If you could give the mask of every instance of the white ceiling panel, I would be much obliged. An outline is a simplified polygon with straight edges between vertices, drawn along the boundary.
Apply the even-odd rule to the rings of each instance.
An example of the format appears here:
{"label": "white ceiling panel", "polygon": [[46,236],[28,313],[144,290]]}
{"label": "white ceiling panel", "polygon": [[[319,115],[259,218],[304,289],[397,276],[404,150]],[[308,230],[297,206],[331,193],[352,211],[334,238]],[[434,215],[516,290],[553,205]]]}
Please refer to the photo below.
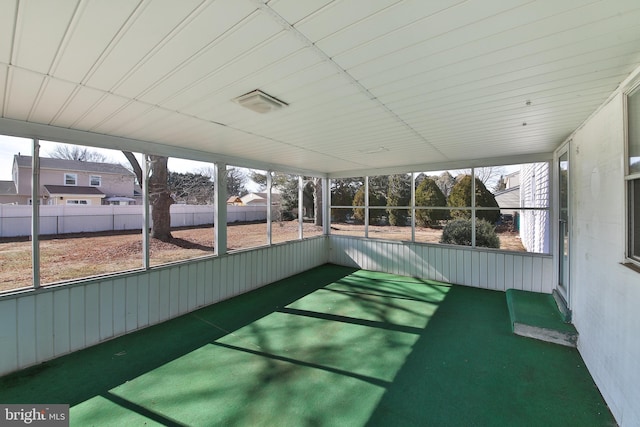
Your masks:
{"label": "white ceiling panel", "polygon": [[[155,86],[163,79],[203,53],[222,36],[235,27],[241,27],[258,13],[256,11],[248,19],[246,14],[250,12],[252,8],[247,6],[247,2],[224,0],[220,2],[214,2],[194,17],[190,21],[173,32],[158,46],[143,57],[133,70],[122,79],[113,90],[119,94],[126,96],[138,97],[142,93]],[[256,34],[248,34],[246,38],[257,43]],[[159,13],[156,19],[163,19],[163,14]]]}
{"label": "white ceiling panel", "polygon": [[302,19],[321,9],[335,0],[307,0],[303,1],[297,0],[271,0],[267,2],[269,7],[274,10],[288,22],[293,25]]}
{"label": "white ceiling panel", "polygon": [[441,121],[441,122],[424,123],[414,125],[416,129],[430,135],[435,145],[439,145],[438,141],[442,140],[453,133],[459,135],[462,141],[466,134],[471,134],[475,132],[482,134],[489,134],[490,130],[503,135],[526,132],[537,129],[541,123],[554,123],[577,119],[592,109],[588,105],[567,115],[550,112],[535,115],[517,114],[508,115],[500,119],[459,121],[454,123]]}
{"label": "white ceiling panel", "polygon": [[411,57],[419,57],[424,56],[424,44],[435,43],[438,48],[441,39],[447,41],[453,39],[455,43],[460,44],[476,39],[478,35],[474,33],[473,29],[480,26],[482,31],[491,32],[492,28],[490,22],[503,11],[512,9],[529,1],[525,0],[515,0],[508,2],[465,2],[443,10],[439,13],[427,17],[355,48],[348,49],[344,53],[333,55],[332,58],[345,69],[350,70],[359,65],[375,61],[384,63],[388,61],[383,58],[390,54],[387,66],[393,66],[398,57],[404,61]]}
{"label": "white ceiling panel", "polygon": [[164,119],[156,122],[151,126],[139,131],[145,134],[152,134],[157,141],[169,145],[184,141],[197,141],[198,133],[203,127],[202,122],[193,117],[189,117],[170,115]]}
{"label": "white ceiling panel", "polygon": [[[4,118],[5,102],[6,98],[5,96],[6,84],[0,84],[0,113]],[[7,77],[9,68],[7,66],[0,64],[0,82],[7,82]]]}
{"label": "white ceiling panel", "polygon": [[[163,152],[234,161],[235,165],[332,174],[355,175],[468,161],[476,162],[489,157],[546,156],[580,125],[640,63],[640,3],[636,0],[443,0],[438,2],[418,0],[268,0],[154,0],[99,2],[82,0],[28,1],[5,0],[0,18],[0,89],[2,117],[24,122],[25,130],[32,123],[57,126],[50,135],[60,135],[60,127],[84,131],[89,140],[97,134],[131,138]],[[262,115],[239,106],[232,99],[257,88],[290,105],[278,111]]]}
{"label": "white ceiling panel", "polygon": [[295,24],[296,29],[313,41],[320,40],[334,33],[352,25],[372,15],[379,13],[384,13],[385,10],[395,4],[399,3],[399,0],[337,0],[300,21]]}
{"label": "white ceiling panel", "polygon": [[[496,66],[500,66],[499,70],[503,74],[510,71],[542,66],[546,64],[557,68],[564,61],[588,61],[610,55],[609,50],[615,49],[622,54],[633,53],[638,39],[637,22],[640,18],[640,10],[634,14],[636,19],[625,19],[621,24],[634,23],[625,27],[620,25],[614,33],[610,28],[601,27],[602,31],[590,34],[586,37],[581,29],[571,29],[549,36],[536,39],[527,43],[489,52],[483,43],[474,43],[463,50],[453,49],[437,53],[385,71],[359,79],[363,84],[379,93],[379,86],[388,85],[382,90],[395,91],[394,84],[398,87],[440,79],[445,79],[453,74],[475,73],[480,79],[483,73],[490,76],[496,74]],[[475,51],[476,54],[468,55],[469,51]],[[462,62],[459,58],[466,58]]]}
{"label": "white ceiling panel", "polygon": [[410,116],[405,116],[407,121],[418,130],[427,125],[431,129],[435,126],[450,126],[454,127],[460,124],[478,123],[479,124],[499,118],[517,119],[521,122],[541,121],[537,118],[541,115],[551,115],[556,116],[559,112],[566,111],[568,106],[573,107],[575,103],[579,102],[581,106],[593,110],[599,103],[604,93],[598,93],[590,96],[586,95],[579,98],[573,97],[553,102],[541,102],[538,98],[535,103],[528,106],[523,102],[486,106],[482,110],[474,106],[462,106],[457,110],[455,115],[450,112],[437,112],[426,114],[424,112],[416,113]]}
{"label": "white ceiling panel", "polygon": [[[443,100],[441,105],[454,105],[459,102],[464,103],[479,98],[485,101],[518,97],[524,102],[528,99],[535,99],[535,94],[555,91],[562,93],[589,89],[593,85],[608,82],[609,92],[615,89],[615,82],[629,74],[636,65],[633,63],[623,69],[608,69],[586,74],[577,74],[567,78],[544,81],[537,85],[531,84],[528,80],[512,82],[499,87],[491,86],[479,86],[472,91],[459,91],[455,94],[449,93]],[[413,96],[389,103],[390,108],[402,115],[407,112],[412,112],[424,108],[424,99],[420,96]],[[428,100],[438,100],[435,95]],[[432,106],[438,102],[432,102]]]}
{"label": "white ceiling panel", "polygon": [[[226,58],[220,54],[220,49],[212,49],[212,58],[201,57],[200,60],[205,62],[207,66],[200,66],[193,64],[194,68],[203,70],[210,69],[211,71],[205,75],[198,78],[191,79],[194,83],[189,86],[169,95],[158,103],[168,108],[181,110],[190,105],[202,101],[203,97],[209,97],[211,94],[222,90],[238,80],[257,73],[261,76],[262,83],[267,79],[263,75],[263,71],[271,65],[302,49],[300,41],[288,34],[281,32],[272,38],[232,59]],[[226,99],[244,94],[255,88],[248,86],[246,91],[231,94],[227,93]],[[180,72],[171,77],[180,82],[184,82]],[[228,46],[238,45],[232,43]],[[146,98],[153,95],[149,94]]]}
{"label": "white ceiling panel", "polygon": [[[537,87],[556,84],[561,81],[571,84],[567,79],[571,79],[577,75],[586,76],[598,74],[603,77],[622,68],[630,71],[634,68],[636,58],[630,58],[625,55],[587,63],[566,68],[561,67],[553,72],[553,67],[535,67],[512,73],[503,74],[475,79],[473,75],[468,74],[453,76],[449,79],[438,81],[439,85],[430,86],[429,90],[418,92],[412,88],[401,91],[391,92],[387,95],[379,95],[380,99],[387,105],[392,105],[399,101],[421,97],[433,98],[466,95],[506,93],[520,93],[524,96],[531,92],[535,92]],[[628,63],[630,60],[635,62]]]}
{"label": "white ceiling panel", "polygon": [[[357,87],[341,80],[334,75],[291,92],[269,92],[279,99],[290,104],[281,110],[267,115],[261,115],[234,104],[231,108],[238,113],[234,120],[227,123],[237,128],[240,124],[251,129],[260,129],[259,132],[264,132],[268,129],[278,129],[285,130],[305,126],[305,123],[311,123],[315,126],[322,125],[322,120],[317,115],[322,114],[339,114],[342,106],[346,104],[362,104],[367,103],[372,108],[377,107],[367,102],[366,98],[359,92]],[[288,124],[283,128],[284,123]]]}
{"label": "white ceiling panel", "polygon": [[3,13],[0,13],[0,63],[10,64],[11,55],[14,33],[15,28],[14,27],[17,8],[17,0],[5,0],[2,4]]}
{"label": "white ceiling panel", "polygon": [[78,87],[74,92],[69,99],[66,100],[64,105],[60,110],[51,123],[52,125],[62,127],[71,127],[99,102],[106,94],[104,92],[94,89],[86,87]]}
{"label": "white ceiling panel", "polygon": [[466,0],[452,0],[433,2],[421,0],[412,0],[394,3],[382,13],[377,13],[350,25],[317,41],[317,45],[331,57],[376,39],[397,30],[464,2]]}
{"label": "white ceiling panel", "polygon": [[[261,14],[254,14],[240,25],[227,32],[200,52],[190,58],[162,79],[159,83],[144,93],[141,98],[148,102],[160,104],[184,90],[202,81],[219,69],[229,66],[246,57],[251,64],[247,64],[250,70],[260,69],[264,64],[260,55],[262,49],[268,50],[267,44],[272,47],[270,52],[274,53],[270,38],[281,31],[281,27],[271,19]],[[291,37],[285,37],[280,43],[285,55],[298,48],[300,43],[296,43],[293,47],[287,46],[286,42],[291,41]],[[255,38],[247,37],[247,33],[261,35],[261,40],[257,43]],[[193,82],[185,88],[185,82]]]}
{"label": "white ceiling panel", "polygon": [[[286,58],[282,63],[285,67],[279,76],[272,79],[271,70],[266,70],[258,74],[252,74],[250,78],[243,79],[236,84],[228,85],[214,93],[207,94],[200,100],[191,105],[182,107],[182,111],[209,120],[230,124],[240,120],[249,125],[255,122],[273,121],[273,115],[264,116],[253,114],[231,100],[256,88],[260,88],[264,91],[289,104],[298,102],[290,96],[291,92],[325,78],[338,75],[337,69],[325,62],[316,63],[317,55],[309,49],[305,49],[301,54],[301,60],[296,60],[291,64]],[[286,114],[289,108],[282,111],[277,112],[278,116]],[[279,68],[281,63],[274,65]]]}
{"label": "white ceiling panel", "polygon": [[106,94],[93,106],[80,116],[76,122],[72,124],[72,127],[91,131],[95,131],[95,128],[125,107],[130,101],[126,98],[111,94]]}
{"label": "white ceiling panel", "polygon": [[409,121],[425,117],[437,120],[443,117],[459,120],[460,116],[463,119],[471,114],[479,114],[485,111],[493,111],[494,116],[499,117],[503,111],[508,110],[512,107],[517,108],[529,101],[535,106],[539,105],[552,104],[561,100],[569,100],[566,107],[569,111],[572,107],[581,102],[581,98],[596,94],[601,99],[611,93],[610,84],[602,84],[598,81],[587,81],[569,87],[544,89],[528,93],[526,97],[521,94],[508,94],[501,93],[483,97],[470,97],[465,94],[456,97],[452,97],[445,102],[440,103],[432,102],[428,105],[424,102],[419,102],[412,105],[405,105],[401,116]]}
{"label": "white ceiling panel", "polygon": [[142,114],[129,121],[124,121],[117,131],[120,135],[128,138],[139,139],[143,140],[144,135],[152,133],[157,127],[162,125],[168,119],[181,117],[181,115],[174,115],[171,111],[154,107],[147,110]]}
{"label": "white ceiling panel", "polygon": [[7,87],[5,97],[5,102],[4,117],[16,119],[24,119],[28,117],[38,97],[42,85],[45,79],[43,75],[33,72],[14,68],[10,68],[6,79]]}
{"label": "white ceiling panel", "polygon": [[[549,137],[556,137],[562,126],[573,123],[575,126],[575,118],[579,116],[579,112],[562,118],[557,118],[554,124],[541,126],[537,123],[532,123],[524,127],[519,123],[514,123],[510,125],[500,124],[497,126],[485,127],[478,131],[463,126],[459,131],[452,131],[451,128],[434,132],[433,141],[443,149],[450,150],[456,147],[463,147],[467,149],[474,144],[483,143],[488,145],[484,148],[487,154],[477,157],[491,157],[497,153],[493,152],[502,148],[496,145],[499,141],[503,141],[508,144],[518,146],[519,149],[527,148],[535,150],[527,141],[525,137],[537,135],[545,135]],[[453,135],[455,135],[455,141],[450,140]],[[444,141],[450,141],[445,144]]]}
{"label": "white ceiling panel", "polygon": [[[461,70],[460,61],[495,53],[501,61],[508,61],[512,54],[517,57],[530,54],[538,49],[549,49],[594,36],[585,30],[585,25],[589,24],[600,32],[608,32],[614,29],[624,28],[637,21],[637,9],[626,11],[624,15],[605,15],[594,6],[572,10],[541,19],[534,13],[523,13],[534,6],[526,5],[443,34],[409,47],[391,52],[387,55],[378,55],[366,62],[353,66],[340,60],[340,56],[335,57],[353,76],[359,79],[376,74],[389,72],[393,68],[406,67],[410,69],[416,69],[416,73],[449,65]],[[545,15],[551,14],[552,10],[546,10]],[[487,62],[496,58],[486,58]],[[385,44],[390,43],[384,38]],[[534,46],[526,45],[533,42]],[[564,2],[554,2],[560,5]],[[518,21],[524,21],[520,26]]]}
{"label": "white ceiling panel", "polygon": [[129,101],[126,105],[107,117],[100,123],[93,128],[92,131],[104,134],[117,134],[120,132],[124,133],[127,124],[135,123],[137,119],[152,109],[157,108],[148,104],[137,101]]}
{"label": "white ceiling panel", "polygon": [[100,61],[87,78],[88,85],[110,91],[123,78],[170,39],[174,32],[180,31],[197,13],[201,0],[183,0],[179,1],[167,0],[148,1],[141,4],[127,21],[121,23],[122,28],[115,36],[109,47],[103,54]]}
{"label": "white ceiling panel", "polygon": [[62,79],[73,81],[83,81],[88,71],[94,67],[111,42],[136,8],[137,3],[129,0],[111,0],[107,2],[82,2],[77,14],[76,24],[72,26],[68,40],[63,47],[54,64],[51,74]]}
{"label": "white ceiling panel", "polygon": [[17,22],[13,39],[14,43],[12,64],[34,71],[48,73],[65,40],[77,10],[79,4],[78,0],[61,0],[57,1],[41,0],[21,1],[17,10]]}
{"label": "white ceiling panel", "polygon": [[339,75],[338,70],[330,63],[324,61],[305,68],[306,62],[300,64],[299,68],[292,68],[288,74],[283,74],[281,78],[267,84],[269,88],[268,92],[289,97],[291,93],[329,77]]}
{"label": "white ceiling panel", "polygon": [[45,78],[38,98],[34,103],[32,111],[27,120],[41,123],[50,123],[62,109],[68,99],[76,91],[77,86],[69,82],[47,77]]}
{"label": "white ceiling panel", "polygon": [[[246,75],[236,72],[234,68],[243,66],[236,63],[234,67],[228,67],[189,90],[197,91],[197,96],[193,96],[193,102],[176,107],[180,111],[205,118],[217,116],[212,112],[212,108],[221,112],[229,111],[229,102],[238,96],[247,93],[259,86],[268,93],[277,94],[281,93],[273,82],[278,83],[285,76],[287,80],[295,78],[295,74],[289,74],[293,70],[308,69],[317,64],[319,60],[315,53],[306,48],[297,51],[261,70],[259,74],[253,73]],[[221,118],[215,118],[228,124],[229,119]],[[172,100],[165,105],[171,109]]]}

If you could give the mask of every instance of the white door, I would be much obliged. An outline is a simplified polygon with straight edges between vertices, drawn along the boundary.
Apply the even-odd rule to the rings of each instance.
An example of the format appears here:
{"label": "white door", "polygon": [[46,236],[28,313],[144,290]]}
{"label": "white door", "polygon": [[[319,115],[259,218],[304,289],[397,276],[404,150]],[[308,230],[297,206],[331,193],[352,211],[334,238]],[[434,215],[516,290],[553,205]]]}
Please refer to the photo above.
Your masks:
{"label": "white door", "polygon": [[569,175],[569,162],[568,147],[565,147],[559,156],[557,165],[558,171],[558,188],[559,196],[558,211],[559,215],[558,232],[558,291],[568,305],[570,292],[570,273],[569,264],[570,260],[569,256],[570,252],[570,226],[569,203],[570,188]]}

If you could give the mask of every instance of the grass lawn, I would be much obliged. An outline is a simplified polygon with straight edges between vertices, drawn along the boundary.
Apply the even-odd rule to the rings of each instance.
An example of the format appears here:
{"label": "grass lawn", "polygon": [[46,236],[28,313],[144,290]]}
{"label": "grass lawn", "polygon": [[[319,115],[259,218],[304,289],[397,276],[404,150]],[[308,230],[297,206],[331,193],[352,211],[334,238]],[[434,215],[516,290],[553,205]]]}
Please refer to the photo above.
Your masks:
{"label": "grass lawn", "polygon": [[[43,285],[69,280],[142,268],[142,238],[140,233],[88,233],[80,235],[45,237],[40,242],[40,276]],[[213,254],[214,227],[198,228],[172,230],[173,241],[167,243],[152,239],[150,247],[150,262],[151,266]],[[2,239],[0,243],[0,291],[32,286],[31,241]],[[267,245],[267,230],[266,223],[249,224],[230,224],[227,228],[229,251]],[[411,241],[411,227],[391,227],[369,226],[369,236],[373,238]],[[274,222],[272,229],[272,242],[276,243],[298,239],[298,221],[293,221]],[[507,250],[524,251],[518,235],[510,233],[500,233],[501,248]],[[417,228],[416,242],[438,243],[443,230]],[[332,229],[333,234],[364,236],[364,225],[336,224]],[[304,237],[320,236],[323,229],[304,222]]]}

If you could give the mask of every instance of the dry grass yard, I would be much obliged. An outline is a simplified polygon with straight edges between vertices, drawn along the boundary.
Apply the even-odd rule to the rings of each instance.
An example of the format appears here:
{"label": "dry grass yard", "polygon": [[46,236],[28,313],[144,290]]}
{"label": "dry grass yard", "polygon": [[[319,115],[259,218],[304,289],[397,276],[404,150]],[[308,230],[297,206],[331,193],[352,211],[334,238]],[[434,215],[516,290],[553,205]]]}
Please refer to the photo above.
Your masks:
{"label": "dry grass yard", "polygon": [[[140,233],[117,234],[95,233],[42,239],[40,243],[41,283],[46,284],[98,275],[142,268],[142,242]],[[167,243],[152,239],[150,249],[151,266],[213,254],[214,231],[212,227],[172,230],[174,241]],[[0,291],[29,287],[32,283],[31,266],[31,241],[0,240]],[[266,223],[230,225],[227,229],[228,239],[228,251],[266,245]],[[391,227],[369,226],[369,237],[392,240],[411,240],[411,232],[409,227]],[[276,243],[298,239],[298,222],[293,221],[272,224],[272,241]],[[525,251],[516,233],[500,233],[501,249]],[[349,225],[337,224],[332,226],[332,233],[339,235],[349,235],[364,236],[364,227],[360,225]],[[416,241],[436,243],[440,240],[441,230],[416,228]],[[322,234],[321,228],[305,222],[303,236],[308,237]]]}

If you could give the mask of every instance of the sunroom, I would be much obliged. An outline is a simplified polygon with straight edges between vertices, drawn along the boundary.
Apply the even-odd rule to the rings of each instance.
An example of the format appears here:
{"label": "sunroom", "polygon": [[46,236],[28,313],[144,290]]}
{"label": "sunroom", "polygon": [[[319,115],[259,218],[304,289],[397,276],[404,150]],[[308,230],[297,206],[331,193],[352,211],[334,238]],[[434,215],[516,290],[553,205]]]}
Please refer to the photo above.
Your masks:
{"label": "sunroom", "polygon": [[[0,264],[0,404],[69,404],[71,424],[258,425],[370,425],[640,424],[640,340],[633,326],[639,323],[640,279],[640,5],[635,1],[329,1],[250,0],[128,1],[12,1],[2,4],[0,48]],[[549,299],[576,331],[576,349],[513,335],[505,295],[513,290]],[[71,195],[84,188],[127,203],[102,204],[45,197],[45,185]],[[42,168],[51,158],[66,159],[69,168]],[[27,156],[31,167],[18,171],[11,166]]]}

